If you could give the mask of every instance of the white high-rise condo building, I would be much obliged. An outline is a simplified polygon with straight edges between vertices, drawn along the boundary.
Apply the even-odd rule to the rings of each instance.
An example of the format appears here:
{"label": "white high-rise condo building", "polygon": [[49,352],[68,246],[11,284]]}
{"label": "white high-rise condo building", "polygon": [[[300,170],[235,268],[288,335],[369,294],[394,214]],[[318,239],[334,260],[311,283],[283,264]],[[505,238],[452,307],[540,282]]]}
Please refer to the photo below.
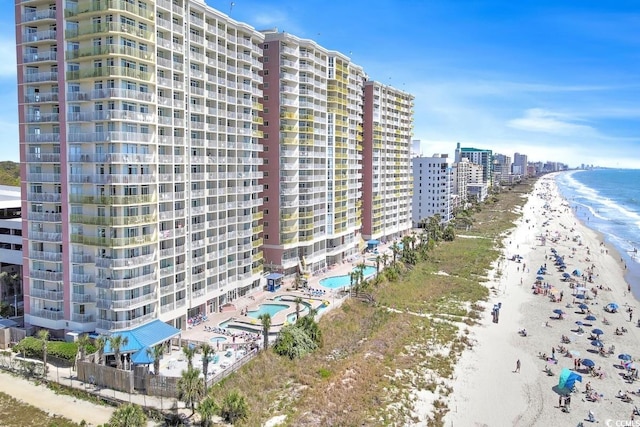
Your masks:
{"label": "white high-rise condo building", "polygon": [[183,329],[189,317],[216,311],[222,305],[260,286],[262,269],[261,176],[260,110],[263,34],[195,0],[16,0],[16,31],[18,51],[18,83],[22,188],[25,324],[61,331],[121,331],[158,319]]}

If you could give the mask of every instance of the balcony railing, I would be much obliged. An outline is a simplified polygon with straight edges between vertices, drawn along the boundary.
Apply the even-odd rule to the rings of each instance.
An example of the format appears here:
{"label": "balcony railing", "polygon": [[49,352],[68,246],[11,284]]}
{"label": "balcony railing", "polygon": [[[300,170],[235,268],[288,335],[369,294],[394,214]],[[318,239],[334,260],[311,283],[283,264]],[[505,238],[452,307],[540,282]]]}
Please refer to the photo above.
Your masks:
{"label": "balcony railing", "polygon": [[146,255],[128,258],[118,258],[116,259],[99,257],[95,259],[96,266],[103,268],[123,268],[137,266],[151,263],[155,261],[155,257],[154,253],[149,255]]}
{"label": "balcony railing", "polygon": [[62,253],[58,252],[40,251],[30,250],[29,253],[29,259],[48,261],[54,262],[58,262],[62,261]]}
{"label": "balcony railing", "polygon": [[71,241],[74,243],[80,243],[95,246],[118,247],[132,246],[150,243],[154,243],[158,240],[156,234],[136,237],[120,238],[109,238],[103,237],[87,236],[80,234],[71,234]]}
{"label": "balcony railing", "polygon": [[55,40],[57,34],[56,30],[43,30],[43,31],[23,33],[23,42],[34,43],[34,42],[51,40]]}
{"label": "balcony railing", "polygon": [[48,19],[56,19],[56,10],[48,9],[44,9],[35,11],[25,12],[22,16],[22,23],[32,22],[34,21]]}
{"label": "balcony railing", "polygon": [[53,301],[63,301],[64,297],[64,293],[61,291],[53,291],[42,289],[34,289],[36,288],[30,290],[30,296],[32,297],[50,300]]}
{"label": "balcony railing", "polygon": [[29,270],[29,276],[33,279],[39,279],[51,281],[63,281],[63,272],[58,272],[38,270]]}
{"label": "balcony railing", "polygon": [[72,313],[72,318],[71,320],[75,322],[86,323],[90,323],[95,322],[95,316],[92,314],[88,314]]}
{"label": "balcony railing", "polygon": [[62,233],[45,232],[41,232],[29,231],[28,235],[30,239],[34,240],[52,242],[61,242],[62,238]]}
{"label": "balcony railing", "polygon": [[48,309],[44,308],[46,309],[32,310],[30,311],[30,315],[33,316],[47,319],[52,320],[60,320],[64,319],[64,312],[59,309]]}
{"label": "balcony railing", "polygon": [[155,319],[155,313],[150,313],[131,320],[126,320],[118,321],[99,319],[97,322],[97,328],[112,331],[116,330],[127,329],[137,326]]}
{"label": "balcony railing", "polygon": [[139,287],[151,283],[157,279],[157,274],[155,273],[145,275],[127,279],[104,279],[100,278],[96,280],[96,285],[101,288],[106,289],[123,289]]}

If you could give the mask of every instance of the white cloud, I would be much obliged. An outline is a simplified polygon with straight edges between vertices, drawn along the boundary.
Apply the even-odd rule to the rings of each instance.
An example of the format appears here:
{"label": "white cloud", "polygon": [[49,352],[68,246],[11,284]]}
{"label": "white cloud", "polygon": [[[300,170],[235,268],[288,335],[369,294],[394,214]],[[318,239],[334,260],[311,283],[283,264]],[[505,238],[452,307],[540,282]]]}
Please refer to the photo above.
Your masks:
{"label": "white cloud", "polygon": [[513,119],[508,121],[507,126],[521,130],[533,132],[540,132],[557,135],[568,136],[589,136],[591,137],[598,136],[598,132],[591,126],[575,123],[578,119],[565,114],[558,113],[538,108],[534,108],[526,111],[524,117]]}

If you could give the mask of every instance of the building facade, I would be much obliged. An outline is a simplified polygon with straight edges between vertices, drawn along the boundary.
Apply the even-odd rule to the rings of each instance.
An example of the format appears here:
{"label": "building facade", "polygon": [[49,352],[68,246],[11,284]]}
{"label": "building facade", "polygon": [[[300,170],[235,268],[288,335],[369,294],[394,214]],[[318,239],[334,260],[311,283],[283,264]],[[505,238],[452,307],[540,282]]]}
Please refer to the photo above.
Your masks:
{"label": "building facade", "polygon": [[454,182],[453,171],[447,155],[438,155],[436,154],[430,157],[415,157],[412,159],[413,171],[413,180],[412,219],[414,227],[418,227],[420,223],[436,214],[440,216],[442,223],[448,223],[453,217],[452,193]]}
{"label": "building facade", "polygon": [[284,32],[266,31],[264,45],[264,122],[261,128],[264,134],[264,250],[266,266],[287,275],[297,272],[313,272],[339,262],[358,251],[360,246],[361,210],[361,180],[362,122],[360,112],[362,108],[364,73],[362,68],[352,63],[347,56],[324,48],[313,41],[299,38]]}
{"label": "building facade", "polygon": [[455,161],[459,163],[462,158],[468,158],[470,162],[479,165],[483,166],[483,182],[487,184],[490,188],[492,186],[493,170],[493,159],[492,150],[462,147],[458,142],[455,152]]}
{"label": "building facade", "polygon": [[0,272],[5,273],[0,280],[0,300],[14,306],[22,306],[23,294],[21,283],[22,271],[22,249],[23,245],[22,232],[21,205],[21,196],[20,187],[0,186]]}
{"label": "building facade", "polygon": [[364,88],[364,149],[362,154],[363,170],[362,190],[363,196],[363,212],[362,229],[363,239],[387,241],[400,237],[412,228],[412,180],[411,161],[413,122],[413,95],[375,81],[366,81]]}
{"label": "building facade", "polygon": [[150,0],[128,1],[16,0],[16,23],[22,188],[25,324],[57,330],[106,332],[131,328],[157,318],[183,329],[189,317],[217,310],[219,306],[260,286],[262,254],[260,143],[261,82],[263,34],[220,13],[197,0]]}
{"label": "building facade", "polygon": [[527,173],[528,158],[526,154],[521,154],[516,152],[514,155],[514,158],[512,166],[512,173],[515,175],[522,175],[526,177]]}

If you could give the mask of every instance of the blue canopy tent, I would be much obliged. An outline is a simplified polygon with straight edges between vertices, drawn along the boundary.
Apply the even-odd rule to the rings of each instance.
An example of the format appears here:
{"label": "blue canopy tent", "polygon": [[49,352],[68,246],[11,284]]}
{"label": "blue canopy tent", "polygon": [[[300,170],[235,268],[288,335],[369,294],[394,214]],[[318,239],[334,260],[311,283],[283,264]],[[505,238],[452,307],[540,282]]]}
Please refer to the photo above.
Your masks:
{"label": "blue canopy tent", "polygon": [[558,388],[562,390],[562,389],[566,389],[569,393],[573,388],[576,381],[582,382],[582,376],[572,371],[567,368],[563,368],[561,372],[559,377]]}
{"label": "blue canopy tent", "polygon": [[368,248],[372,249],[379,245],[380,243],[380,241],[376,239],[372,239],[367,241]]}
{"label": "blue canopy tent", "polygon": [[[121,354],[132,354],[131,361],[134,364],[148,364],[154,362],[147,354],[146,348],[150,348],[167,341],[181,334],[181,330],[165,323],[158,319],[130,330],[117,332],[111,336],[121,336],[126,339],[126,343],[121,346],[120,351]],[[114,353],[109,340],[107,340],[104,349],[104,354],[109,355]]]}

